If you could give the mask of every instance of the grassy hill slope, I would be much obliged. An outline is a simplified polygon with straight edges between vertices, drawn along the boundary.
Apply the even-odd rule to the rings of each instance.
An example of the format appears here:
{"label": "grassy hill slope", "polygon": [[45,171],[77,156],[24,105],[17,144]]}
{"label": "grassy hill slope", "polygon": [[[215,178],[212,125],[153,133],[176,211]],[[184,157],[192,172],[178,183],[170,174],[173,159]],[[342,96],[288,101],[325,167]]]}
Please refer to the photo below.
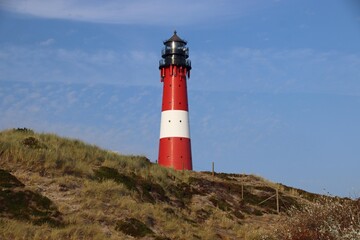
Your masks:
{"label": "grassy hill slope", "polygon": [[[61,138],[53,134],[39,134],[27,129],[16,129],[0,132],[0,239],[193,239],[295,239],[286,233],[295,223],[288,224],[290,213],[292,218],[302,215],[307,206],[315,206],[319,199],[336,203],[348,207],[346,211],[360,210],[358,201],[344,200],[334,200],[279,184],[275,184],[253,175],[224,174],[216,174],[187,171],[176,171],[153,164],[143,156],[125,156],[98,148],[73,139]],[[278,188],[280,213],[278,215],[275,194]],[[319,230],[304,226],[309,235]],[[355,228],[360,227],[360,216],[353,221],[359,221]]]}

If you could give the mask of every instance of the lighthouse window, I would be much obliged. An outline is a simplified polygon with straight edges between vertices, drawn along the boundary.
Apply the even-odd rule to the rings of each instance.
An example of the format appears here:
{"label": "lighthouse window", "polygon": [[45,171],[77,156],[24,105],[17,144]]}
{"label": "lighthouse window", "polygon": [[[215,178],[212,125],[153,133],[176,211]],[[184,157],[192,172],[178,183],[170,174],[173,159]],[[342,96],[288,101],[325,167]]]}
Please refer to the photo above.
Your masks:
{"label": "lighthouse window", "polygon": [[172,120],[168,120],[169,124],[171,121]]}
{"label": "lighthouse window", "polygon": [[181,122],[182,122],[182,120],[178,121]]}

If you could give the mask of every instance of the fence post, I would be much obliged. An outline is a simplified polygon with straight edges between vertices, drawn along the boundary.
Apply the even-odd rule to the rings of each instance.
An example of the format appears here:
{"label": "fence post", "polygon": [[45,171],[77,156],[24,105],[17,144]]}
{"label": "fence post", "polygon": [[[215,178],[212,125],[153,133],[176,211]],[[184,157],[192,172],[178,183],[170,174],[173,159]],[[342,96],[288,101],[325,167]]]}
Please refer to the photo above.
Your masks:
{"label": "fence post", "polygon": [[214,169],[214,162],[212,162],[212,176],[214,177],[215,176]]}
{"label": "fence post", "polygon": [[277,211],[278,215],[280,211],[279,200],[279,192],[277,187],[276,189],[276,199]]}

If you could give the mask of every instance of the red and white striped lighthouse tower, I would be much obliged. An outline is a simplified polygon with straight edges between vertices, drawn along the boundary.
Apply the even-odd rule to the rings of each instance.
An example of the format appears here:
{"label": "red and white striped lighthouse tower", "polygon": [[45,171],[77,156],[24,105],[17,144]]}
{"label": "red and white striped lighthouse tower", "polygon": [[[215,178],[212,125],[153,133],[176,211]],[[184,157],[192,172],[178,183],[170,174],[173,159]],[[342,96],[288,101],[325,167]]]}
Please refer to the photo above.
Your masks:
{"label": "red and white striped lighthouse tower", "polygon": [[191,63],[189,59],[189,51],[186,46],[187,42],[179,37],[175,31],[173,36],[164,42],[165,47],[162,51],[162,59],[160,60],[159,67],[161,75],[161,82],[163,82],[163,91],[159,149],[158,162],[160,165],[173,168],[177,170],[185,169],[192,170],[192,162],[188,108],[187,87],[187,78],[190,78]]}

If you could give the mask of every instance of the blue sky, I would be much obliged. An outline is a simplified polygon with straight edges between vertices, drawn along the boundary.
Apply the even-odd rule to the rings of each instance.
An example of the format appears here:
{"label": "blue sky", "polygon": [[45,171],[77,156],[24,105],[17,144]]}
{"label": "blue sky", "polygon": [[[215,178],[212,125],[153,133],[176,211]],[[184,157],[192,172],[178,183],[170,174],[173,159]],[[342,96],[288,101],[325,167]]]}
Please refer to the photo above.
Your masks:
{"label": "blue sky", "polygon": [[360,55],[360,3],[354,0],[241,0],[174,1],[156,0],[119,1],[81,0],[1,0],[0,7],[0,129],[27,127],[40,132],[48,132],[79,139],[120,153],[145,155],[154,162],[157,158],[162,92],[158,67],[163,40],[168,39],[176,28],[180,37],[188,41],[193,68],[188,83],[190,122],[194,170],[210,170],[212,160],[218,172],[257,174],[273,181],[315,192],[354,197],[360,197]]}

